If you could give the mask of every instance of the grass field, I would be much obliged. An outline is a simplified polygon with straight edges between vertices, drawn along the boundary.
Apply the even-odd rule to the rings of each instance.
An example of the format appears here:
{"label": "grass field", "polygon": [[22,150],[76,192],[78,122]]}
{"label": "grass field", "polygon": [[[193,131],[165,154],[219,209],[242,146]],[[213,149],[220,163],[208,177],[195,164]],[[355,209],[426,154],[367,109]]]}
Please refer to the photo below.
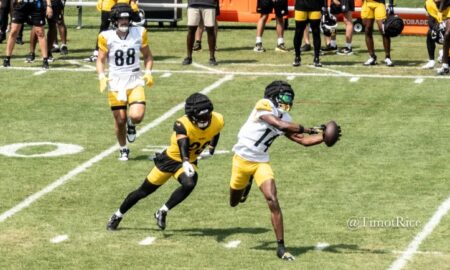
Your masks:
{"label": "grass field", "polygon": [[[270,46],[275,44],[275,31],[270,26],[264,35],[265,46],[270,50],[263,54],[253,53],[255,27],[238,28],[234,23],[220,28],[217,58],[219,66],[209,68],[207,49],[194,54],[194,66],[180,66],[185,54],[186,32],[182,21],[179,28],[149,28],[149,37],[155,60],[154,71],[155,86],[146,92],[148,104],[145,120],[138,128],[139,138],[131,145],[132,157],[127,163],[118,161],[112,118],[105,95],[99,93],[94,65],[81,61],[92,52],[97,32],[97,18],[87,13],[82,30],[75,30],[76,17],[69,15],[69,56],[58,56],[48,72],[42,72],[39,61],[30,65],[23,62],[29,43],[16,47],[11,69],[0,68],[0,127],[0,147],[18,143],[48,142],[78,145],[84,150],[75,154],[52,157],[11,157],[0,154],[0,269],[408,269],[450,269],[450,217],[447,213],[450,203],[449,161],[450,107],[449,76],[437,77],[434,70],[421,70],[419,66],[427,60],[425,38],[420,36],[403,36],[393,39],[392,58],[397,65],[391,69],[381,65],[368,68],[361,65],[367,58],[363,35],[355,35],[353,56],[326,55],[322,57],[324,68],[312,68],[312,53],[305,54],[301,68],[292,68],[293,54],[274,53]],[[254,187],[247,202],[235,208],[228,207],[228,186],[231,169],[232,147],[239,129],[268,83],[276,79],[288,80],[297,92],[292,114],[295,121],[310,127],[334,119],[340,124],[344,133],[341,141],[332,148],[321,145],[306,149],[280,137],[271,148],[271,160],[276,176],[279,197],[284,216],[286,246],[297,259],[293,262],[281,262],[275,255],[276,246],[268,209],[260,192]],[[184,113],[178,107],[190,93],[207,91],[217,110],[224,115],[226,123],[218,148],[222,153],[200,163],[200,182],[189,198],[169,213],[167,229],[163,232],[158,229],[152,216],[178,184],[172,180],[127,213],[117,232],[105,231],[106,222],[128,193],[140,185],[153,165],[148,158],[168,144],[174,120]],[[15,153],[25,156],[42,154],[56,149],[52,143],[21,148]],[[383,58],[381,38],[377,34],[375,38],[378,57]],[[293,29],[286,31],[286,41],[292,41]],[[340,33],[337,44],[342,44],[344,36]],[[411,1],[411,6],[420,6],[418,1]],[[3,53],[6,45],[0,44]]]}

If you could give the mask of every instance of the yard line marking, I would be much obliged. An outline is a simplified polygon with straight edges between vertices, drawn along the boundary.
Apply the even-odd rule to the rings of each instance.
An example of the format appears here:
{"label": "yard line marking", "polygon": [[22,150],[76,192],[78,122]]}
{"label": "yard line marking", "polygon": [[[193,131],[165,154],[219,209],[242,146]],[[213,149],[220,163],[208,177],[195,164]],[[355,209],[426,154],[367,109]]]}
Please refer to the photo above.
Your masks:
{"label": "yard line marking", "polygon": [[[417,251],[413,254],[431,255],[440,256],[444,255],[444,253],[439,251]],[[394,250],[393,249],[392,253],[397,254],[404,254],[404,251]]]}
{"label": "yard line marking", "polygon": [[320,242],[316,244],[314,248],[316,249],[314,250],[323,250],[329,247],[331,245],[327,243],[325,243]]}
{"label": "yard line marking", "polygon": [[350,78],[349,82],[356,82],[360,80],[360,77],[354,77]]}
{"label": "yard line marking", "polygon": [[389,270],[399,270],[403,268],[407,263],[407,262],[411,260],[413,256],[417,251],[422,241],[426,239],[440,222],[443,217],[447,214],[450,208],[450,197],[448,197],[438,208],[426,225],[424,227],[421,232],[418,233],[413,240],[408,246],[406,250],[401,254],[403,255],[399,257],[390,265]]}
{"label": "yard line marking", "polygon": [[295,78],[295,76],[288,76],[285,78],[289,81],[296,79]]}
{"label": "yard line marking", "polygon": [[96,71],[96,67],[89,65],[85,65],[87,64],[84,65],[82,66],[92,71]]}
{"label": "yard line marking", "polygon": [[424,79],[422,78],[417,78],[415,81],[416,84],[420,84],[423,83]]}
{"label": "yard line marking", "polygon": [[346,72],[340,71],[333,69],[322,66],[323,67],[316,67],[312,65],[309,67],[312,67],[319,70],[326,70],[337,74],[349,76],[353,76],[354,75]]}
{"label": "yard line marking", "polygon": [[76,65],[80,65],[79,61],[77,60],[66,60],[71,64]]}
{"label": "yard line marking", "polygon": [[163,78],[167,78],[172,76],[172,73],[168,72],[164,73],[159,77]]}
{"label": "yard line marking", "polygon": [[[107,149],[89,160],[85,162],[50,184],[41,190],[31,195],[15,206],[0,215],[0,222],[2,222],[29,206],[35,201],[48,193],[52,192],[53,190],[62,185],[75,176],[83,172],[95,164],[119,149],[119,145],[117,142],[116,144]],[[154,128],[172,116],[184,107],[184,102],[182,102],[172,108],[156,119],[139,130],[137,134],[137,137]],[[201,93],[206,94],[228,81],[233,79],[233,76],[228,75],[218,80],[209,86],[200,91]]]}
{"label": "yard line marking", "polygon": [[224,245],[225,248],[229,248],[229,249],[233,248],[237,248],[240,245],[241,241],[239,240],[234,240],[230,241],[225,244]]}
{"label": "yard line marking", "polygon": [[141,245],[151,245],[156,239],[156,237],[152,237],[150,236],[148,237],[147,237],[139,242],[138,244]]}
{"label": "yard line marking", "polygon": [[32,75],[39,76],[47,72],[47,70],[41,70],[36,72]]}
{"label": "yard line marking", "polygon": [[203,65],[193,62],[192,65],[196,67],[210,71],[215,72],[223,73],[223,71],[216,69],[208,67],[204,65]]}
{"label": "yard line marking", "polygon": [[55,237],[51,239],[50,238],[50,242],[55,244],[68,240],[69,236],[67,235],[59,235]]}

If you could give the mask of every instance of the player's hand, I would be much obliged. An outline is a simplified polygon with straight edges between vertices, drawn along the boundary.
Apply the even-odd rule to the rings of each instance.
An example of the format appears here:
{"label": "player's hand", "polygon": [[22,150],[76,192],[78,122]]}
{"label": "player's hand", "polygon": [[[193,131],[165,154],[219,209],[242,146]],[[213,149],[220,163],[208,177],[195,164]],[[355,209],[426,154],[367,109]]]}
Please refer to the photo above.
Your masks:
{"label": "player's hand", "polygon": [[389,4],[388,7],[388,14],[390,15],[394,15],[394,6]]}
{"label": "player's hand", "polygon": [[207,149],[203,151],[198,157],[198,159],[202,159],[202,160],[211,158],[213,155],[210,150]]}
{"label": "player's hand", "polygon": [[99,81],[99,90],[102,94],[106,88],[107,88],[109,79],[108,78],[104,73],[100,73],[98,77]]}
{"label": "player's hand", "polygon": [[146,85],[146,86],[151,87],[152,87],[154,83],[153,78],[151,74],[151,73],[149,74],[144,74],[143,79]]}
{"label": "player's hand", "polygon": [[98,0],[96,6],[97,11],[101,12],[102,8],[102,3],[103,1],[102,0]]}
{"label": "player's hand", "polygon": [[186,174],[186,176],[190,177],[194,176],[195,172],[193,165],[188,161],[184,161],[182,164],[184,173]]}
{"label": "player's hand", "polygon": [[310,133],[308,134],[319,134],[324,133],[325,129],[326,129],[326,125],[324,124],[319,125],[321,126],[317,126],[310,128]]}

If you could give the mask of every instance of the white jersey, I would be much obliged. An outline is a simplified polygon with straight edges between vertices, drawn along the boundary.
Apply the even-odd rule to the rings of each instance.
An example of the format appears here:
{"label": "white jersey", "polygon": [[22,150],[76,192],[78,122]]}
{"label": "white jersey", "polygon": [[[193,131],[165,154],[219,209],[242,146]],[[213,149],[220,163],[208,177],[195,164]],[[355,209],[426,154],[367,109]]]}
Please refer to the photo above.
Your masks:
{"label": "white jersey", "polygon": [[122,39],[117,35],[116,30],[110,30],[104,31],[99,34],[98,43],[100,49],[108,53],[109,80],[109,87],[110,91],[119,91],[119,99],[126,101],[126,90],[135,88],[138,86],[144,86],[145,84],[141,77],[140,70],[140,49],[148,45],[147,30],[143,27],[130,27],[129,32],[125,39]]}
{"label": "white jersey", "polygon": [[269,162],[269,157],[268,150],[273,141],[279,136],[285,134],[284,132],[272,126],[259,118],[263,115],[271,114],[277,117],[281,118],[281,120],[290,122],[292,118],[287,112],[281,113],[269,99],[261,99],[256,104],[245,124],[241,128],[238,135],[238,142],[234,145],[233,150],[236,154],[247,160],[255,162]]}

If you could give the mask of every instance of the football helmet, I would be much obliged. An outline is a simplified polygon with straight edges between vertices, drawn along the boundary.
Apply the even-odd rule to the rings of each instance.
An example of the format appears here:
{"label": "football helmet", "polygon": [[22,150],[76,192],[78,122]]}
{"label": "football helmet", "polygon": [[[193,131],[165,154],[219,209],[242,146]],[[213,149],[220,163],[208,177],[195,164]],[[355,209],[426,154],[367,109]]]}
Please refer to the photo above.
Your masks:
{"label": "football helmet", "polygon": [[441,45],[444,43],[444,37],[446,29],[445,22],[441,22],[443,23],[438,24],[434,27],[431,30],[431,36],[432,40]]}
{"label": "football helmet", "polygon": [[135,26],[141,26],[145,27],[146,25],[145,11],[143,9],[139,9],[139,11],[134,13],[132,17],[132,25]]}
{"label": "football helmet", "polygon": [[[131,27],[131,21],[133,12],[131,6],[127,4],[123,3],[118,3],[113,6],[111,10],[110,19],[114,27],[119,29],[119,30],[123,32],[127,32],[129,27],[130,25]],[[118,25],[118,20],[123,18],[128,18],[128,25]]]}
{"label": "football helmet", "polygon": [[284,81],[274,81],[268,85],[265,90],[264,94],[264,98],[271,100],[278,109],[282,111],[290,111],[293,105],[293,101],[295,96],[295,94],[290,84]]}
{"label": "football helmet", "polygon": [[404,26],[404,23],[402,19],[396,15],[391,15],[384,21],[383,26],[383,31],[386,36],[391,37],[395,37],[399,35],[400,35],[403,30]]}
{"label": "football helmet", "polygon": [[333,32],[335,32],[338,25],[337,24],[337,20],[335,16],[328,13],[326,13],[322,16],[321,23],[321,31],[322,31],[324,35],[329,37],[331,36]]}
{"label": "football helmet", "polygon": [[213,105],[209,98],[205,95],[200,93],[194,93],[186,99],[185,106],[185,113],[191,122],[198,126],[199,128],[204,129],[208,127],[211,121],[213,108]]}

